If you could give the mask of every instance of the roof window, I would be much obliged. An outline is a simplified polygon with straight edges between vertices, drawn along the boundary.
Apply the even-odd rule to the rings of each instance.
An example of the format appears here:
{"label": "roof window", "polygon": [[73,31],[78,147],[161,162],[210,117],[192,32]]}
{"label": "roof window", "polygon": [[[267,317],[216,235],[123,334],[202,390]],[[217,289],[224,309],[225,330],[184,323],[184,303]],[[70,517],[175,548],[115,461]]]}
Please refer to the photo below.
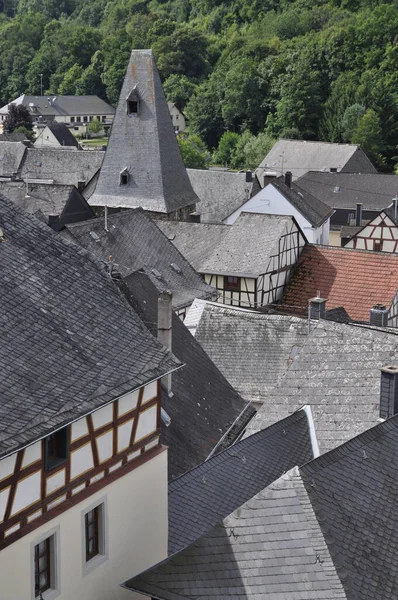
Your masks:
{"label": "roof window", "polygon": [[340,191],[340,186],[335,186],[333,192],[335,193],[339,193]]}
{"label": "roof window", "polygon": [[130,115],[137,115],[139,111],[139,108],[140,96],[138,92],[136,85],[131,91],[127,97],[126,100],[126,104],[127,114]]}
{"label": "roof window", "polygon": [[120,185],[127,185],[129,180],[129,174],[127,168],[124,168],[120,173]]}

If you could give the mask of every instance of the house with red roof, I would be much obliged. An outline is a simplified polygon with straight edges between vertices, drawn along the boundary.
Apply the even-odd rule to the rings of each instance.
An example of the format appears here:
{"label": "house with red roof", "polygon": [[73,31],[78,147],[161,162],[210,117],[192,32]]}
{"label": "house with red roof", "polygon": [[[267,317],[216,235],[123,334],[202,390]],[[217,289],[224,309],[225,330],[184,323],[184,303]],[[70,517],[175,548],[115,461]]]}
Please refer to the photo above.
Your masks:
{"label": "house with red roof", "polygon": [[327,246],[307,245],[303,250],[281,300],[281,306],[297,314],[307,314],[310,298],[321,297],[326,300],[326,307],[329,312],[342,309],[348,321],[372,322],[371,312],[376,305],[384,307],[384,318],[380,324],[396,327],[398,323],[398,255],[388,253]]}

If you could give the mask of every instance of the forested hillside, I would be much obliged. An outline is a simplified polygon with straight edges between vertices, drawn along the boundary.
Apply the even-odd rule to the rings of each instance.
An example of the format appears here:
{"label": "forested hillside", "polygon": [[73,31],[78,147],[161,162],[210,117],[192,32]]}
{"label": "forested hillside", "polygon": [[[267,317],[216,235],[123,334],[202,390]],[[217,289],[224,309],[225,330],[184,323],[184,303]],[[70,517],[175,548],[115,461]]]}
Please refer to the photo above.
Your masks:
{"label": "forested hillside", "polygon": [[199,135],[211,151],[218,148],[217,159],[237,167],[251,166],[278,136],[362,144],[379,167],[390,170],[397,160],[398,128],[398,13],[395,3],[383,4],[368,0],[148,0],[0,0],[0,100],[2,105],[23,93],[39,94],[41,72],[45,94],[96,94],[115,104],[131,48],[153,48],[168,99],[176,102],[190,118],[190,130]]}

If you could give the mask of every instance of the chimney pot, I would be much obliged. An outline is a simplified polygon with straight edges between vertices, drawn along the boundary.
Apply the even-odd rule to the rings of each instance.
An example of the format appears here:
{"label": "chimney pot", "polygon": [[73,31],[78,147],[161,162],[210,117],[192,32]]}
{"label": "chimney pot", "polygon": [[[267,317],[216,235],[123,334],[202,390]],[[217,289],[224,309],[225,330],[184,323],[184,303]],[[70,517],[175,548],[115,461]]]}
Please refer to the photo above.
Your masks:
{"label": "chimney pot", "polygon": [[285,174],[285,184],[289,187],[291,187],[292,181],[292,172],[288,171]]}
{"label": "chimney pot", "polygon": [[391,417],[398,413],[398,366],[394,365],[387,365],[381,368],[380,395],[380,417],[384,419]]}
{"label": "chimney pot", "polygon": [[78,181],[77,184],[77,188],[80,192],[81,191],[84,189],[85,185],[85,181]]}
{"label": "chimney pot", "polygon": [[321,298],[319,295],[309,300],[309,316],[310,320],[315,320],[326,319],[326,305],[327,299]]}
{"label": "chimney pot", "polygon": [[371,308],[369,321],[371,325],[382,327],[388,327],[388,318],[389,312],[385,305],[381,304],[376,304]]}
{"label": "chimney pot", "polygon": [[362,210],[363,206],[362,203],[357,203],[356,206],[356,220],[355,225],[357,226],[361,226],[362,222]]}
{"label": "chimney pot", "polygon": [[251,171],[247,171],[246,174],[246,183],[251,183],[253,179],[252,174],[252,172]]}
{"label": "chimney pot", "polygon": [[[168,291],[164,291],[159,294],[158,299],[158,311],[157,334],[158,339],[162,345],[166,347],[170,352],[172,348],[172,317],[173,313],[172,306],[172,293]],[[171,394],[171,373],[160,379],[168,394]]]}

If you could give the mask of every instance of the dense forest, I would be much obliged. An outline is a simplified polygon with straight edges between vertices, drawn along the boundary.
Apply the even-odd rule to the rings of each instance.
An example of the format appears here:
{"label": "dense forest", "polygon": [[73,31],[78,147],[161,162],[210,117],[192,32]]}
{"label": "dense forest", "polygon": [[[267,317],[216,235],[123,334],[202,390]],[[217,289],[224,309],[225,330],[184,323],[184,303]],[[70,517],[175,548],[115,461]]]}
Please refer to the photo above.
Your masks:
{"label": "dense forest", "polygon": [[44,94],[97,94],[112,103],[116,103],[131,48],[153,48],[168,99],[177,103],[189,117],[190,132],[198,150],[212,152],[215,159],[236,168],[255,166],[277,137],[360,143],[381,169],[391,170],[398,160],[398,12],[395,3],[381,3],[373,0],[0,0],[0,101],[2,105],[23,93],[40,94],[40,73],[43,77]]}

